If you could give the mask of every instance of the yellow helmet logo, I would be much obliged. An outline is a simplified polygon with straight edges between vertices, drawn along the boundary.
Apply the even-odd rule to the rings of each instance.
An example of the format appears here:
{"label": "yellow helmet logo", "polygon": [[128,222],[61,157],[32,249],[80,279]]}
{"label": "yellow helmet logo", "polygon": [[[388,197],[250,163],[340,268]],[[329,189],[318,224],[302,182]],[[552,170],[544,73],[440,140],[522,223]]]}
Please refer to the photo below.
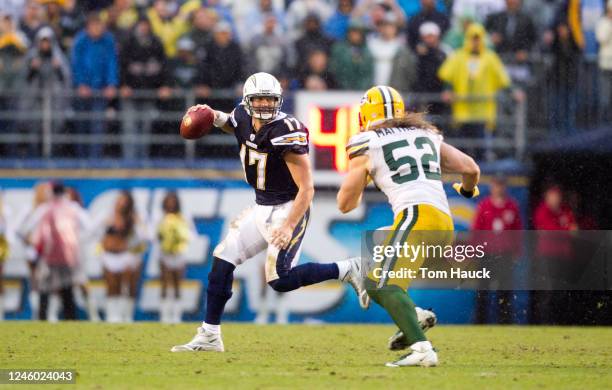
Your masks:
{"label": "yellow helmet logo", "polygon": [[360,121],[360,126],[362,130],[367,129],[373,124],[388,119],[397,118],[403,116],[405,109],[403,100],[398,91],[391,87],[385,86],[375,86],[366,91],[361,100],[359,117]]}

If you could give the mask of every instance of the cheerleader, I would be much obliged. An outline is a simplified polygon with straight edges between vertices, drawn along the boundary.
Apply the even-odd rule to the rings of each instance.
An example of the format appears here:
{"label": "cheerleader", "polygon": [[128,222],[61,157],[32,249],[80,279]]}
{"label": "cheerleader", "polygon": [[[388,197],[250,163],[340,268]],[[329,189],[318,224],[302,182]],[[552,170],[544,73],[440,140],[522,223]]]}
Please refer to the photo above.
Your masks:
{"label": "cheerleader", "polygon": [[134,204],[134,200],[130,192],[122,190],[116,200],[113,214],[107,222],[101,244],[102,250],[102,261],[105,281],[107,287],[106,322],[131,322],[133,318],[136,290],[133,286],[135,267],[139,267],[135,260],[135,253],[141,252],[140,248],[145,240],[140,235],[142,230],[138,227],[139,223]]}
{"label": "cheerleader", "polygon": [[[181,210],[179,198],[175,192],[169,192],[162,201],[163,216],[157,227],[157,236],[159,243],[160,254],[161,288],[161,301],[160,320],[165,323],[177,323],[181,322],[182,314],[182,307],[180,301],[181,294],[180,287],[181,281],[184,275],[185,267],[185,255],[191,236],[190,225],[181,214]],[[169,287],[173,289],[173,296],[168,293]]]}

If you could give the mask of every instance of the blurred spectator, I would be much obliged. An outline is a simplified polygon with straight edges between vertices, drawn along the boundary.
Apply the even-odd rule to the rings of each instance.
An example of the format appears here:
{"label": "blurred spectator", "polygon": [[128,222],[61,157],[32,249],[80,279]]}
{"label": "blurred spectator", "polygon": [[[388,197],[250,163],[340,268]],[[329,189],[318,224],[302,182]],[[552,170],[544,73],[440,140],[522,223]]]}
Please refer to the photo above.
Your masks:
{"label": "blurred spectator", "polygon": [[[413,87],[414,92],[433,94],[440,94],[443,90],[443,83],[438,77],[438,71],[446,58],[446,54],[442,49],[440,43],[440,29],[438,25],[432,22],[426,22],[421,25],[419,30],[420,40],[416,47],[417,62],[416,71],[417,75]],[[439,98],[432,101],[427,101],[428,109],[429,113],[438,115],[442,113],[444,109],[444,105],[439,102]]]}
{"label": "blurred spectator", "polygon": [[451,49],[455,50],[459,49],[463,47],[464,41],[465,33],[471,24],[475,23],[475,17],[470,14],[467,14],[456,17],[452,20],[451,27],[443,37],[443,43]]}
{"label": "blurred spectator", "polygon": [[194,11],[197,6],[195,5],[207,7],[206,8],[214,11],[218,15],[219,19],[229,23],[232,30],[232,34],[236,37],[236,28],[234,20],[231,11],[230,7],[224,2],[220,0],[190,0],[181,5],[181,10],[183,13],[188,12],[192,7]]}
{"label": "blurred spectator", "polygon": [[303,69],[299,77],[300,81],[300,87],[307,90],[318,91],[333,89],[337,88],[337,84],[333,74],[329,71],[328,64],[328,56],[323,50],[315,50],[310,53],[306,63],[307,66]]}
{"label": "blurred spectator", "polygon": [[401,92],[405,92],[410,91],[416,76],[416,60],[414,56],[407,47],[404,40],[398,34],[398,26],[396,18],[390,13],[377,27],[377,34],[368,38],[367,45],[374,59],[374,84],[379,85],[391,85]]}
{"label": "blurred spectator", "polygon": [[353,90],[364,90],[368,88],[372,85],[372,79],[374,71],[374,61],[365,41],[365,25],[361,22],[357,20],[352,20],[348,28],[345,40],[334,44],[330,61],[330,69],[338,83],[338,87],[342,89]]}
{"label": "blurred spectator", "polygon": [[[479,230],[499,232],[509,230],[521,230],[522,224],[518,203],[516,200],[507,194],[507,187],[506,178],[502,176],[494,176],[491,181],[490,190],[490,196],[483,199],[478,203],[472,227],[473,230]],[[511,251],[515,244],[514,242],[506,241],[497,243],[499,244],[506,245],[504,251]]]}
{"label": "blurred spectator", "polygon": [[126,40],[133,27],[139,19],[139,14],[133,0],[114,0],[112,5],[99,13],[103,22],[107,25],[107,29],[113,33],[117,41],[121,45]]}
{"label": "blurred spectator", "polygon": [[325,24],[324,29],[325,34],[331,38],[337,41],[345,39],[354,6],[354,0],[339,0],[337,8],[333,15],[329,18]]}
{"label": "blurred spectator", "polygon": [[466,15],[471,15],[474,17],[474,21],[481,24],[485,22],[486,18],[491,14],[500,12],[505,9],[505,0],[454,0],[452,7],[452,18],[459,18]]}
{"label": "blurred spectator", "polygon": [[83,8],[76,5],[76,0],[45,0],[40,2],[43,6],[43,12],[45,24],[51,27],[55,34],[56,39],[62,48],[70,48],[74,35],[83,27],[85,14]]}
{"label": "blurred spectator", "polygon": [[27,0],[3,0],[0,4],[0,15],[4,16],[9,15],[13,20],[18,21],[24,12]]}
{"label": "blurred spectator", "polygon": [[[567,271],[573,272],[573,265],[569,262],[573,257],[573,240],[565,233],[540,233],[538,237],[535,257],[532,261],[532,277],[537,282],[538,291],[532,291],[530,299],[531,317],[530,322],[538,324],[545,323],[557,324],[566,317],[565,311],[568,310],[568,291],[551,291],[553,283],[567,280]],[[543,199],[535,209],[533,217],[533,226],[535,230],[558,231],[572,231],[577,230],[574,214],[570,208],[564,203],[563,194],[558,186],[552,185],[545,191]]]}
{"label": "blurred spectator", "polygon": [[549,122],[552,133],[568,135],[574,134],[576,130],[576,116],[578,100],[578,75],[581,56],[581,50],[579,45],[575,40],[570,28],[566,23],[562,21],[556,26],[555,30],[554,39],[551,48],[553,59],[552,65],[549,70],[547,77],[549,86],[550,99]]}
{"label": "blurred spectator", "polygon": [[42,112],[45,99],[53,117],[51,132],[56,133],[62,130],[65,122],[65,112],[68,106],[69,98],[66,93],[72,87],[70,64],[56,41],[54,33],[50,27],[46,26],[38,31],[34,45],[27,54],[25,62],[26,71],[25,90],[20,99],[20,111],[24,118],[19,127],[19,133],[29,134],[32,140],[36,140],[36,143],[29,142],[19,154],[23,157],[41,156],[38,148],[42,133],[42,124],[40,120],[33,121],[28,118],[32,112]]}
{"label": "blurred spectator", "polygon": [[[461,136],[474,138],[491,137],[491,132],[495,127],[497,106],[496,95],[500,90],[510,86],[510,80],[498,56],[491,50],[485,48],[485,30],[481,25],[475,23],[470,25],[467,31],[463,49],[456,51],[447,58],[438,72],[439,78],[449,86],[442,96],[445,102],[452,103],[453,121],[459,128]],[[482,158],[482,150],[476,149],[473,153],[478,158]],[[492,158],[489,152],[487,158]],[[485,129],[489,130],[485,135]]]}
{"label": "blurred spectator", "polygon": [[[102,135],[105,131],[105,122],[100,116],[104,114],[110,99],[114,99],[119,81],[117,58],[114,39],[111,33],[107,32],[98,14],[90,14],[87,19],[86,28],[76,36],[72,52],[72,70],[74,84],[77,90],[76,109],[82,112],[90,112],[98,116],[90,120],[79,120],[77,130],[81,135],[89,134]],[[89,144],[79,143],[76,154],[81,157],[100,158],[102,154],[102,144],[89,137],[88,141],[95,141]]]}
{"label": "blurred spectator", "polygon": [[[15,24],[10,16],[4,16],[0,18],[0,91],[3,91],[3,96],[0,96],[0,112],[10,112],[17,109],[16,104],[20,95],[19,90],[21,86],[24,58],[27,47],[27,38],[19,31],[15,28]],[[0,127],[7,132],[12,132],[16,123],[10,119],[0,119]],[[5,147],[4,154],[8,154],[13,152],[12,148]]]}
{"label": "blurred spectator", "polygon": [[[124,117],[123,130],[123,156],[128,159],[145,158],[148,154],[148,142],[151,132],[152,119],[155,115],[156,107],[156,100],[150,98],[134,96],[134,90],[142,89],[149,90],[156,90],[158,98],[163,100],[169,98],[171,94],[170,83],[165,53],[162,44],[157,37],[153,35],[149,19],[143,18],[137,22],[130,36],[124,45],[120,54],[120,65],[121,81],[120,94]],[[133,141],[144,141],[144,145]]]}
{"label": "blurred spectator", "polygon": [[239,41],[243,47],[248,46],[254,35],[258,35],[263,33],[266,27],[265,24],[271,14],[274,16],[276,21],[275,26],[275,33],[279,35],[284,35],[286,28],[284,24],[285,22],[285,14],[283,10],[278,8],[275,8],[272,0],[253,0],[257,4],[249,8],[244,14],[237,25],[238,31],[238,37]]}
{"label": "blurred spectator", "polygon": [[254,13],[256,14],[261,13],[265,13],[274,12],[276,10],[283,15],[283,20],[285,20],[284,16],[289,2],[285,2],[285,0],[270,0],[270,6],[265,6],[261,3],[267,4],[269,1],[263,0],[233,0],[231,8],[233,17],[237,25],[242,24],[247,14]]}
{"label": "blurred spectator", "polygon": [[29,42],[34,42],[36,34],[40,28],[44,27],[44,20],[43,9],[37,0],[29,0],[26,6],[23,14],[19,24],[19,29],[24,33],[27,38]]}
{"label": "blurred spectator", "polygon": [[[83,4],[83,8],[87,13],[94,12],[99,12],[105,8],[109,7],[112,4],[113,0],[77,0]],[[142,5],[146,3],[150,2],[150,0],[136,0]]]}
{"label": "blurred spectator", "polygon": [[[181,291],[180,287],[184,274],[186,262],[184,256],[191,238],[191,231],[194,230],[181,214],[181,207],[179,199],[175,192],[170,192],[164,198],[162,204],[164,215],[162,219],[157,225],[157,237],[160,249],[161,289],[160,321],[164,323],[180,323],[182,318]],[[172,287],[174,294],[170,297],[168,291]]]}
{"label": "blurred spectator", "polygon": [[[423,11],[425,7],[423,1],[405,0],[398,0],[398,4],[404,12],[408,18],[411,18]],[[445,15],[447,14],[447,4],[451,4],[451,2],[444,0],[433,0],[433,8],[439,12]]]}
{"label": "blurred spectator", "polygon": [[114,0],[111,6],[99,13],[102,19],[107,25],[109,29],[114,31],[115,29],[127,31],[132,29],[139,19],[138,9],[134,6],[134,0]]}
{"label": "blurred spectator", "polygon": [[31,205],[27,205],[16,219],[16,235],[23,243],[25,250],[25,260],[27,264],[29,272],[29,285],[30,291],[28,295],[28,299],[32,314],[32,320],[38,319],[40,298],[38,284],[38,276],[39,256],[33,245],[32,236],[32,221],[36,209],[51,198],[51,184],[48,182],[38,182],[33,189],[33,199]]}
{"label": "blurred spectator", "polygon": [[49,321],[53,322],[57,320],[56,314],[59,307],[59,302],[55,303],[55,295],[59,295],[62,302],[64,320],[71,320],[76,319],[76,306],[72,289],[79,284],[78,277],[83,276],[80,272],[80,251],[79,240],[90,228],[90,219],[83,208],[68,198],[63,184],[57,182],[52,185],[53,198],[36,209],[31,221],[32,242],[40,256],[39,285],[41,292],[39,314],[39,319],[47,320],[47,308],[49,312]]}
{"label": "blurred spectator", "polygon": [[[522,225],[518,202],[507,194],[506,177],[497,176],[492,179],[490,187],[490,196],[485,198],[478,203],[471,230],[475,231],[480,240],[488,243],[486,254],[491,257],[490,261],[507,261],[516,259],[520,253],[520,248],[513,239],[518,236],[498,236],[497,233],[510,230],[522,230]],[[496,304],[492,306],[496,312],[498,323],[509,324],[512,319],[512,308],[513,292],[509,290],[495,290]],[[481,324],[487,322],[488,306],[491,296],[491,286],[487,284],[477,292],[476,305],[476,323]],[[497,234],[477,232],[479,231],[493,232]],[[508,284],[513,283],[508,279]],[[497,277],[505,277],[504,274]]]}
{"label": "blurred spectator", "polygon": [[[287,8],[286,19],[286,24],[288,28],[288,38],[294,41],[300,38],[306,32],[307,24],[306,19],[313,14],[317,16],[320,24],[322,20],[324,24],[331,16],[334,12],[333,8],[324,0],[293,0]],[[308,53],[303,53],[305,59],[307,57]]]}
{"label": "blurred spectator", "polygon": [[596,35],[600,45],[598,59],[600,74],[600,95],[601,119],[607,122],[612,121],[612,0],[608,0],[607,5],[607,10],[604,16],[600,18],[597,24]]}
{"label": "blurred spectator", "polygon": [[501,57],[506,65],[508,73],[511,77],[513,82],[525,85],[529,82],[531,78],[529,64],[530,52],[537,39],[535,27],[530,16],[525,13],[521,10],[522,0],[506,0],[506,10],[502,12],[489,15],[486,21],[486,28],[496,51]]}
{"label": "blurred spectator", "polygon": [[191,20],[192,20],[192,24],[191,31],[185,35],[194,45],[193,51],[198,61],[204,61],[206,57],[206,49],[212,42],[213,30],[219,19],[217,14],[214,10],[205,8],[199,8],[193,12]]}
{"label": "blurred spectator", "polygon": [[316,50],[324,51],[327,56],[330,53],[333,40],[324,35],[321,28],[320,18],[317,14],[311,13],[304,19],[304,33],[301,38],[295,42],[295,47],[297,54],[297,73],[301,72],[306,65],[311,53]]}
{"label": "blurred spectator", "polygon": [[[160,112],[181,112],[185,110],[185,97],[189,95],[199,79],[198,70],[201,70],[201,62],[196,58],[195,51],[195,46],[189,35],[184,35],[177,43],[177,55],[173,58],[167,60],[168,78],[169,85],[173,88],[173,96],[167,99],[159,100],[157,106]],[[169,143],[162,140],[157,142],[153,142],[149,147],[149,158],[164,157],[184,158],[185,148],[182,143]],[[153,134],[175,135],[176,121],[171,115],[164,118],[160,117],[154,121]]]}
{"label": "blurred spectator", "polygon": [[506,0],[506,10],[488,16],[485,25],[495,49],[502,56],[510,54],[509,61],[524,62],[527,60],[529,52],[533,46],[536,40],[536,34],[534,25],[529,15],[525,14],[521,9],[522,4],[521,0]]}
{"label": "blurred spectator", "polygon": [[273,13],[265,15],[264,28],[263,32],[258,34],[253,37],[248,46],[248,54],[247,59],[250,63],[250,69],[248,73],[265,72],[275,75],[282,80],[288,76],[288,71],[289,65],[293,56],[290,45],[286,37],[277,27],[278,21]]}
{"label": "blurred spectator", "polygon": [[[213,36],[213,41],[207,49],[207,55],[198,72],[198,79],[196,92],[198,96],[208,98],[212,89],[227,89],[236,88],[242,81],[244,72],[243,68],[244,64],[244,58],[240,47],[233,39],[231,25],[223,20],[216,25]],[[230,112],[233,105],[233,101],[222,100],[209,103],[214,107],[220,106],[220,109],[226,109]]]}
{"label": "blurred spectator", "polygon": [[197,77],[198,62],[195,53],[195,45],[189,36],[184,36],[177,42],[177,55],[175,58],[168,60],[169,75],[170,73],[169,80],[173,82],[173,87],[182,89],[183,90],[191,89],[195,84]]}
{"label": "blurred spectator", "polygon": [[59,21],[55,27],[60,33],[56,34],[56,38],[60,45],[65,50],[69,50],[72,46],[74,37],[83,27],[85,23],[86,15],[81,3],[77,3],[77,0],[64,0]]}
{"label": "blurred spectator", "polygon": [[0,17],[0,90],[5,90],[15,88],[19,79],[18,75],[23,71],[23,56],[28,47],[28,41],[24,34],[16,28],[13,20],[9,15]]}
{"label": "blurred spectator", "polygon": [[[582,50],[585,56],[592,58],[597,55],[599,47],[596,36],[596,30],[598,19],[606,13],[606,0],[574,0],[580,7],[579,12],[576,13],[580,20],[580,25],[584,39],[584,45],[582,46]],[[588,82],[597,83],[596,79],[594,79]],[[593,74],[591,71],[589,75]]]}
{"label": "blurred spectator", "polygon": [[403,27],[406,23],[406,15],[402,9],[399,6],[396,0],[361,0],[354,9],[352,17],[362,19],[371,30],[378,28],[380,23],[389,18],[393,18],[399,27]]}
{"label": "blurred spectator", "polygon": [[[538,205],[535,210],[533,220],[534,228],[538,230],[552,230],[557,231],[562,230],[571,231],[577,229],[576,221],[573,212],[564,202],[562,191],[557,185],[552,185],[545,191],[543,199]],[[551,246],[545,251],[556,254],[564,251],[561,248]]]}
{"label": "blurred spectator", "polygon": [[61,29],[59,29],[59,25],[61,17],[62,10],[62,6],[60,3],[64,0],[46,0],[38,2],[43,6],[44,23],[52,28],[56,36],[61,36]]}
{"label": "blurred spectator", "polygon": [[450,27],[450,20],[445,14],[436,10],[436,0],[421,0],[421,11],[408,20],[407,31],[408,42],[412,50],[415,50],[418,42],[419,42],[421,34],[419,29],[424,23],[429,22],[436,24],[440,31],[439,36],[443,36]]}
{"label": "blurred spectator", "polygon": [[180,37],[189,30],[189,25],[187,22],[188,13],[179,11],[178,3],[173,0],[155,0],[152,7],[148,9],[146,13],[151,23],[154,34],[160,39],[163,44],[167,57],[172,58],[176,53],[176,43]]}

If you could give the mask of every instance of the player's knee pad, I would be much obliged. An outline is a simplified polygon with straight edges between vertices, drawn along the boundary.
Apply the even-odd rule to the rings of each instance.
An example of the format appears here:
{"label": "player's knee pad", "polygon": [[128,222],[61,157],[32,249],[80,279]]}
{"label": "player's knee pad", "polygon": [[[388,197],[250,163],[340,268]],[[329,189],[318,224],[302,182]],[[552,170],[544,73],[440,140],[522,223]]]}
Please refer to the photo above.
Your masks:
{"label": "player's knee pad", "polygon": [[212,269],[208,275],[208,282],[207,293],[210,295],[215,295],[229,299],[232,294],[233,272],[235,268],[234,265],[224,260],[218,258],[214,258]]}

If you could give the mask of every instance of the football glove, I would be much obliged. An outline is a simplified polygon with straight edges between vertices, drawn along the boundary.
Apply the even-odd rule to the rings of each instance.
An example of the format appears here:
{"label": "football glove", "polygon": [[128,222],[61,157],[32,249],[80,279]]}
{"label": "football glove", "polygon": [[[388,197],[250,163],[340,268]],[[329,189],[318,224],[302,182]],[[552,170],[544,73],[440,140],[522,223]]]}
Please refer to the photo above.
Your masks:
{"label": "football glove", "polygon": [[467,191],[463,188],[462,183],[454,183],[452,186],[460,195],[466,198],[473,198],[478,196],[480,192],[477,186],[476,185],[472,191]]}

